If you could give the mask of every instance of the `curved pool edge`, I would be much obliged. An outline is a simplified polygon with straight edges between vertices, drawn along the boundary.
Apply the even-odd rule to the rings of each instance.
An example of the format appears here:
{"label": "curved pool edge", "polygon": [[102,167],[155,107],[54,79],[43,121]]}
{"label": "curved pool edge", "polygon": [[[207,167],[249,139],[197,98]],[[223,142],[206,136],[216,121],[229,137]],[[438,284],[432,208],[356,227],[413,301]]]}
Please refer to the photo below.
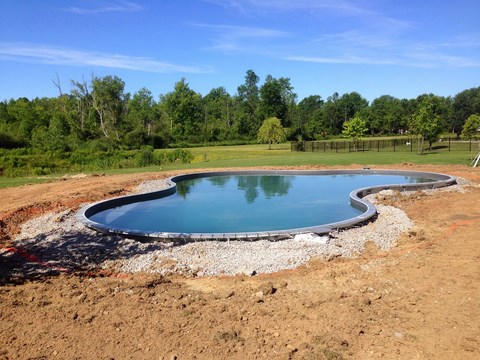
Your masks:
{"label": "curved pool edge", "polygon": [[[77,219],[89,228],[105,234],[119,235],[145,242],[160,241],[181,243],[211,240],[247,240],[251,241],[264,239],[273,240],[279,240],[291,238],[297,234],[314,233],[319,235],[331,233],[340,229],[350,228],[368,221],[377,214],[377,208],[363,197],[385,190],[411,191],[440,188],[456,184],[456,177],[439,173],[398,170],[374,170],[365,168],[358,170],[249,170],[204,172],[184,174],[171,177],[167,179],[167,188],[151,192],[122,196],[100,201],[83,207],[77,212]],[[424,183],[388,184],[357,189],[353,190],[349,195],[351,205],[363,213],[350,219],[337,222],[308,227],[291,229],[269,231],[228,233],[184,233],[162,232],[146,232],[109,227],[93,221],[88,218],[101,211],[111,208],[136,202],[150,200],[167,196],[176,192],[176,182],[204,177],[219,176],[254,175],[346,175],[350,174],[365,174],[398,175],[430,178],[434,181]]]}

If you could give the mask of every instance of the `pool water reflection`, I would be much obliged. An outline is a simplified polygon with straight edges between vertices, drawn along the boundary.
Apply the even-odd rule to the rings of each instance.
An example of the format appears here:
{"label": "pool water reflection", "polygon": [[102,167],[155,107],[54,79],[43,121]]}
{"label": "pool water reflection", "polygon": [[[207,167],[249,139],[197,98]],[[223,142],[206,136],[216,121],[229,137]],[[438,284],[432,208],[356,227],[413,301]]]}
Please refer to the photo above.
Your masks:
{"label": "pool water reflection", "polygon": [[358,216],[362,212],[350,205],[349,193],[355,189],[388,184],[407,184],[431,182],[430,178],[414,176],[374,174],[338,174],[334,175],[236,175],[208,176],[178,181],[175,193],[163,197],[119,206],[98,212],[89,217],[90,220],[118,230],[145,232],[197,233],[228,233],[259,232],[303,228],[338,222]]}

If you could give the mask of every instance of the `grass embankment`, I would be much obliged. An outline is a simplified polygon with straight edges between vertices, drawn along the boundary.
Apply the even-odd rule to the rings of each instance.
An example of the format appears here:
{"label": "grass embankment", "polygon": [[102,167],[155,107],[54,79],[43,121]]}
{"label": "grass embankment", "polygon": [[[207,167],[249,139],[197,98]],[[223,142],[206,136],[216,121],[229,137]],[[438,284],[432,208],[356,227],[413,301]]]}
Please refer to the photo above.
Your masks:
{"label": "grass embankment", "polygon": [[[108,169],[100,171],[106,174],[135,173],[174,170],[197,171],[204,168],[244,167],[272,166],[273,167],[315,165],[335,166],[362,165],[368,166],[373,165],[383,165],[404,163],[427,164],[470,164],[472,153],[468,151],[427,151],[422,155],[418,155],[414,152],[373,151],[343,152],[291,152],[289,143],[274,146],[272,150],[268,150],[268,145],[256,145],[224,146],[200,147],[190,149],[195,158],[189,164],[177,163],[138,168]],[[46,176],[12,178],[0,177],[0,188],[18,186],[26,184],[53,181],[67,175],[63,173]]]}

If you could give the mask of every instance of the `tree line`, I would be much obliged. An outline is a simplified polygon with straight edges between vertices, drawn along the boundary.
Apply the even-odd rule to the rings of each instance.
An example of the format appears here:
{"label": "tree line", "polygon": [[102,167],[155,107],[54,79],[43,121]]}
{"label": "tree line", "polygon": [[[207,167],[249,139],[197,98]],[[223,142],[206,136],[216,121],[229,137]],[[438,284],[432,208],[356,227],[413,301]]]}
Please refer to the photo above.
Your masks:
{"label": "tree line", "polygon": [[433,118],[435,122],[435,131],[450,132],[460,134],[469,116],[480,113],[480,87],[465,90],[452,97],[444,97],[431,94],[423,94],[414,99],[399,99],[389,95],[380,96],[370,103],[357,92],[341,94],[335,93],[325,99],[318,95],[311,95],[299,101],[289,78],[267,75],[262,84],[253,70],[247,70],[243,84],[239,85],[233,96],[223,87],[214,88],[204,96],[190,88],[186,80],[182,79],[176,83],[172,91],[155,98],[150,90],[143,88],[133,94],[125,92],[125,82],[117,76],[93,77],[87,81],[72,80],[70,90],[64,94],[58,80],[54,82],[59,91],[58,97],[29,99],[23,98],[0,101],[0,149],[27,148],[41,152],[73,151],[86,146],[102,149],[118,148],[127,149],[139,149],[146,145],[156,148],[183,147],[194,144],[217,143],[234,143],[254,141],[265,119],[278,118],[289,140],[314,140],[331,138],[342,134],[353,119],[362,119],[365,135],[394,135],[408,132],[420,134]]}

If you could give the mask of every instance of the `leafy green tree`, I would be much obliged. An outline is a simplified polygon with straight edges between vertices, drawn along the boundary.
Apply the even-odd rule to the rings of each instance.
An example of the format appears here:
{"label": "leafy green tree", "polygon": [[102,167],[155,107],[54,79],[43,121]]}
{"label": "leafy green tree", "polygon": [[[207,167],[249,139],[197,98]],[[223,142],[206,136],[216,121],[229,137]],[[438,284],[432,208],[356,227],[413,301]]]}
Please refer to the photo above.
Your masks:
{"label": "leafy green tree", "polygon": [[290,114],[295,106],[297,95],[293,92],[293,88],[290,83],[290,79],[282,77],[278,79],[274,78],[270,75],[267,75],[265,82],[261,87],[259,91],[260,93],[260,107],[259,111],[262,118],[276,117],[282,120],[282,126],[289,127],[291,124],[291,119]]}
{"label": "leafy green tree", "polygon": [[8,116],[12,124],[11,130],[14,137],[26,142],[30,142],[32,132],[36,127],[43,126],[48,126],[48,123],[39,123],[36,117],[36,113],[33,102],[26,98],[20,98],[16,100],[12,99],[8,102],[7,110]]}
{"label": "leafy green tree", "polygon": [[178,142],[188,141],[191,142],[198,142],[202,141],[202,125],[204,122],[204,114],[201,95],[191,89],[185,79],[182,79],[176,83],[173,91],[161,97],[160,104],[169,123],[170,131],[174,140]]}
{"label": "leafy green tree", "polygon": [[125,124],[125,129],[124,143],[130,148],[138,149],[149,142],[152,134],[156,119],[155,104],[150,90],[143,88],[136,92],[133,96],[127,103],[127,112]]}
{"label": "leafy green tree", "polygon": [[466,120],[470,115],[475,114],[480,114],[480,85],[479,87],[468,89],[463,91],[459,93],[453,98],[452,109],[452,120],[450,124],[450,128],[456,133],[459,134],[461,131]]}
{"label": "leafy green tree", "polygon": [[35,128],[32,133],[32,138],[31,142],[34,149],[44,152],[49,151],[63,151],[67,150],[67,142],[68,126],[65,121],[62,117],[57,115],[51,119],[49,127],[41,126]]}
{"label": "leafy green tree", "polygon": [[353,139],[354,143],[354,152],[357,148],[357,143],[359,139],[367,133],[368,129],[366,123],[366,121],[359,116],[356,116],[351,119],[344,122],[342,126],[343,128],[342,134],[348,138]]}
{"label": "leafy green tree", "polygon": [[154,123],[155,117],[153,109],[155,104],[151,91],[145,88],[141,88],[138,92],[134,93],[133,97],[128,101],[128,117],[129,125],[130,129],[140,128],[144,130],[147,135],[150,135],[152,131],[152,127]]}
{"label": "leafy green tree", "polygon": [[340,133],[341,125],[344,121],[344,117],[342,109],[342,105],[340,101],[340,95],[336,92],[328,97],[326,102],[323,107],[323,112],[321,128],[324,136],[329,135],[335,135]]}
{"label": "leafy green tree", "polygon": [[346,121],[354,117],[358,111],[362,110],[368,106],[368,101],[356,92],[343,94],[340,98],[339,93],[334,93],[332,96],[328,98],[323,108],[324,110],[324,121],[325,133],[335,135],[340,134],[342,130],[342,124]]}
{"label": "leafy green tree", "polygon": [[464,139],[470,140],[476,136],[480,133],[480,116],[475,114],[473,114],[468,117],[463,127],[461,137]]}
{"label": "leafy green tree", "polygon": [[232,98],[224,87],[219,87],[211,90],[207,95],[203,97],[205,117],[204,128],[204,138],[208,141],[226,140],[231,132],[233,121],[234,106],[233,105]]}
{"label": "leafy green tree", "polygon": [[344,122],[354,117],[357,113],[359,111],[367,107],[368,107],[368,101],[364,98],[357,92],[347,93],[342,95],[340,99],[340,106],[342,109],[344,117]]}
{"label": "leafy green tree", "polygon": [[100,123],[100,129],[103,135],[107,138],[112,138],[119,140],[120,138],[121,127],[124,114],[125,114],[127,97],[124,93],[125,82],[116,76],[107,76],[100,78],[94,76],[92,79],[92,105],[96,112]]}
{"label": "leafy green tree", "polygon": [[423,98],[417,110],[413,116],[409,124],[409,128],[412,133],[419,136],[419,154],[424,154],[424,140],[428,141],[430,150],[433,143],[437,140],[440,133],[444,130],[445,124],[444,120],[442,117],[442,108],[440,99],[432,94]]}
{"label": "leafy green tree", "polygon": [[320,124],[318,115],[322,108],[324,103],[320,95],[312,95],[305,98],[298,103],[297,108],[298,113],[297,120],[296,124],[294,124],[294,132],[296,135],[308,140],[314,139],[315,134],[320,132]]}
{"label": "leafy green tree", "polygon": [[269,149],[271,149],[272,143],[278,143],[283,142],[286,138],[286,133],[284,128],[283,128],[279,119],[275,117],[270,117],[265,120],[262,125],[258,131],[257,138],[259,142],[269,143]]}
{"label": "leafy green tree", "polygon": [[372,133],[381,134],[385,133],[396,134],[403,129],[406,129],[406,120],[403,116],[403,108],[401,100],[388,95],[384,95],[375,99],[364,114],[369,128]]}
{"label": "leafy green tree", "polygon": [[258,114],[259,110],[259,90],[258,86],[259,78],[253,70],[248,70],[245,77],[245,82],[237,88],[236,102],[237,102],[235,117],[235,130],[240,137],[254,137],[257,132],[260,125],[260,118]]}
{"label": "leafy green tree", "polygon": [[464,125],[463,128],[461,136],[463,139],[470,140],[476,137],[480,132],[480,116],[475,114],[469,116]]}

